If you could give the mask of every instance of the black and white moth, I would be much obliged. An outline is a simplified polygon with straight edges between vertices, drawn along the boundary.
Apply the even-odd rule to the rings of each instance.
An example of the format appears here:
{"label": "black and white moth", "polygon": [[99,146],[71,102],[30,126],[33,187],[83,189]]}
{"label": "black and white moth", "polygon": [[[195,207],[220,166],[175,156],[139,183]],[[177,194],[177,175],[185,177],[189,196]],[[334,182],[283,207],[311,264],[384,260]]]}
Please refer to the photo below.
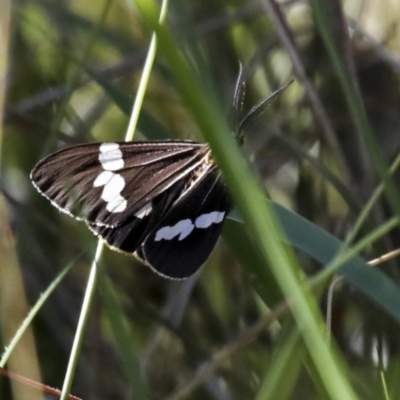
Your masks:
{"label": "black and white moth", "polygon": [[[133,254],[160,275],[174,279],[184,279],[195,273],[206,260],[213,249],[220,234],[223,222],[232,205],[226,186],[212,157],[209,145],[192,141],[170,141],[99,143],[85,144],[65,148],[40,161],[32,170],[31,177],[34,186],[60,210],[77,219],[85,221],[89,228],[111,248],[124,253]],[[242,111],[244,91],[244,79],[241,71],[234,91],[233,114],[237,140],[241,145],[246,124],[259,114],[262,106],[283,90],[286,86],[271,94],[253,108],[239,124],[239,118]]]}

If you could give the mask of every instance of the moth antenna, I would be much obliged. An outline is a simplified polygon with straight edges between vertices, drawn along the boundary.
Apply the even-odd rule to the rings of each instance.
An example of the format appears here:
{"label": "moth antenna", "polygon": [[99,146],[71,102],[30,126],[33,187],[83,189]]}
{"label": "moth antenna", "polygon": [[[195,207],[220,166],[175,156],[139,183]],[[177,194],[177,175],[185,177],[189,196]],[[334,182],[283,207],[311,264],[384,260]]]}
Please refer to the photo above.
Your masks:
{"label": "moth antenna", "polygon": [[238,76],[235,87],[233,99],[233,122],[232,127],[236,130],[239,125],[243,109],[245,93],[246,85],[245,78],[243,70],[242,62],[239,62],[239,71]]}
{"label": "moth antenna", "polygon": [[247,126],[252,122],[261,116],[278,96],[292,84],[294,80],[292,80],[286,84],[270,94],[250,109],[250,110],[245,116],[240,123],[238,128],[237,135],[239,142],[243,143],[245,131]]}

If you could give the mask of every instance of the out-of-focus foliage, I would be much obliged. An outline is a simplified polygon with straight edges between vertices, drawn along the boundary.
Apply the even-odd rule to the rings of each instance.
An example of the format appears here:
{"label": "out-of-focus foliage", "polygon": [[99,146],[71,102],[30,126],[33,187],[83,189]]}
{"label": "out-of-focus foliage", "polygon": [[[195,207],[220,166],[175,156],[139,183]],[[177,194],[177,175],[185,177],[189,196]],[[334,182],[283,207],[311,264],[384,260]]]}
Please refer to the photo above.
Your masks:
{"label": "out-of-focus foliage", "polygon": [[[30,170],[40,158],[65,145],[104,140],[123,140],[132,103],[151,36],[130,2],[112,1],[103,20],[102,13],[108,2],[58,1],[17,1],[13,2],[1,162],[1,189],[8,206],[11,229],[18,259],[11,267],[21,269],[24,287],[12,292],[12,302],[33,304],[59,272],[81,253],[85,252],[33,321],[34,348],[23,354],[27,364],[40,366],[40,381],[58,388],[62,385],[96,240],[84,225],[60,213],[35,191],[29,180]],[[344,240],[379,181],[363,141],[352,120],[341,89],[307,1],[282,1],[279,6],[300,58],[290,60],[288,47],[277,34],[279,22],[268,13],[262,2],[234,1],[171,1],[167,20],[180,47],[194,65],[202,64],[208,70],[230,121],[232,95],[241,60],[247,80],[246,110],[294,77],[296,81],[246,130],[244,151],[272,199]],[[232,342],[262,317],[267,310],[231,249],[222,239],[195,281],[168,282],[131,258],[106,250],[103,263],[129,328],[132,349],[138,358],[153,399],[166,398],[185,386],[220,349]],[[288,312],[244,346],[239,347],[210,378],[193,388],[186,399],[247,399],[258,398],[285,399],[319,399],[323,395],[304,348],[297,336]],[[400,115],[398,19],[400,4],[360,1],[344,1],[345,23],[349,31],[355,74],[368,116],[385,161],[390,165],[400,149]],[[331,323],[332,337],[338,344],[351,372],[349,379],[361,399],[383,398],[382,373],[392,400],[399,397],[400,360],[399,324],[344,281],[335,286]],[[127,399],[133,397],[115,346],[100,294],[94,304],[72,392],[86,400]],[[135,139],[188,138],[201,140],[201,135],[177,90],[171,74],[161,54],[156,60]],[[398,230],[373,243],[363,255],[370,260],[396,248],[400,236]],[[385,199],[379,200],[358,238],[362,237],[393,215]],[[400,284],[399,263],[393,259],[381,267],[396,284]],[[313,275],[322,267],[302,253],[298,256],[306,274]],[[0,378],[0,399],[17,399],[6,378]],[[298,71],[302,68],[324,113],[318,111]],[[3,348],[13,333],[2,326]],[[249,262],[257,262],[258,255],[250,252],[242,255]],[[326,309],[327,291],[319,296],[322,311]],[[270,287],[262,287],[279,299],[273,280]],[[2,272],[1,289],[12,284]],[[327,126],[333,130],[333,140],[327,133]],[[12,311],[0,323],[11,320]]]}

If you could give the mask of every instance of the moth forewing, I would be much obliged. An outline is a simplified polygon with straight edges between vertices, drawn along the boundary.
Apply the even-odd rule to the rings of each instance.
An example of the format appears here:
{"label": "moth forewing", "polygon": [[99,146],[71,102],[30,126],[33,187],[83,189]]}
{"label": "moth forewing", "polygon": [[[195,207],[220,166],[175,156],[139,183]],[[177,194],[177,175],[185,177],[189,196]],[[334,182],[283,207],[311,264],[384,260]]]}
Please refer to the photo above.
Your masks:
{"label": "moth forewing", "polygon": [[189,174],[201,164],[209,151],[208,145],[187,141],[165,141],[163,142],[104,143],[80,145],[61,150],[39,162],[33,170],[31,176],[36,188],[60,210],[78,219],[82,219],[89,223],[101,226],[115,227],[140,210],[155,197],[167,190],[178,181]]}

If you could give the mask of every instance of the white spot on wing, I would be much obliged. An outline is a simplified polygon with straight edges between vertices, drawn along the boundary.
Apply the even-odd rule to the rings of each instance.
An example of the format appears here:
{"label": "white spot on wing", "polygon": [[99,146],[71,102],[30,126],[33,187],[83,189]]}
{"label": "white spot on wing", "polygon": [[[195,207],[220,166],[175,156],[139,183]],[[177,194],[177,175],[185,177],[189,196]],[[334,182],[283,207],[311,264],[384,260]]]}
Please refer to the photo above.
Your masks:
{"label": "white spot on wing", "polygon": [[119,170],[124,167],[124,162],[122,157],[122,153],[117,143],[102,143],[99,148],[100,149],[99,160],[104,170],[113,171]]}
{"label": "white spot on wing", "polygon": [[114,150],[119,149],[119,144],[117,143],[107,142],[100,144],[100,152],[106,152]]}
{"label": "white spot on wing", "polygon": [[109,171],[103,171],[98,175],[93,184],[94,187],[97,187],[105,185],[111,178],[114,175],[113,172]]}
{"label": "white spot on wing", "polygon": [[127,205],[127,201],[121,196],[119,195],[115,197],[110,201],[109,201],[106,207],[106,208],[108,211],[113,213],[117,213],[121,212],[125,210]]}
{"label": "white spot on wing", "polygon": [[100,152],[98,157],[102,167],[104,170],[96,178],[93,183],[94,188],[104,186],[101,197],[107,203],[106,208],[110,213],[118,213],[124,211],[127,206],[127,200],[121,196],[121,192],[125,186],[126,182],[122,175],[111,172],[123,168],[124,164],[121,151],[118,143],[104,143],[99,146]]}
{"label": "white spot on wing", "polygon": [[149,202],[138,211],[134,214],[134,216],[140,219],[144,219],[143,218],[151,213],[152,209],[151,203]]}
{"label": "white spot on wing", "polygon": [[121,192],[125,186],[125,181],[123,177],[121,175],[117,174],[113,174],[113,175],[105,185],[101,196],[103,200],[107,202],[111,202],[115,198],[120,195]]}
{"label": "white spot on wing", "polygon": [[187,237],[193,230],[194,228],[194,226],[190,220],[185,220],[180,222],[186,222],[186,223],[183,227],[183,223],[182,226],[181,233],[178,239],[180,241]]}
{"label": "white spot on wing", "polygon": [[200,216],[195,220],[195,224],[196,228],[200,228],[203,229],[207,228],[212,225],[210,224],[216,223],[220,223],[224,220],[225,212],[221,212],[215,211],[210,213],[204,214]]}
{"label": "white spot on wing", "polygon": [[173,226],[167,226],[160,229],[157,231],[154,241],[160,241],[164,239],[166,240],[170,240],[179,235],[178,241],[180,241],[187,237],[193,230],[194,226],[190,219],[187,219],[180,221]]}

